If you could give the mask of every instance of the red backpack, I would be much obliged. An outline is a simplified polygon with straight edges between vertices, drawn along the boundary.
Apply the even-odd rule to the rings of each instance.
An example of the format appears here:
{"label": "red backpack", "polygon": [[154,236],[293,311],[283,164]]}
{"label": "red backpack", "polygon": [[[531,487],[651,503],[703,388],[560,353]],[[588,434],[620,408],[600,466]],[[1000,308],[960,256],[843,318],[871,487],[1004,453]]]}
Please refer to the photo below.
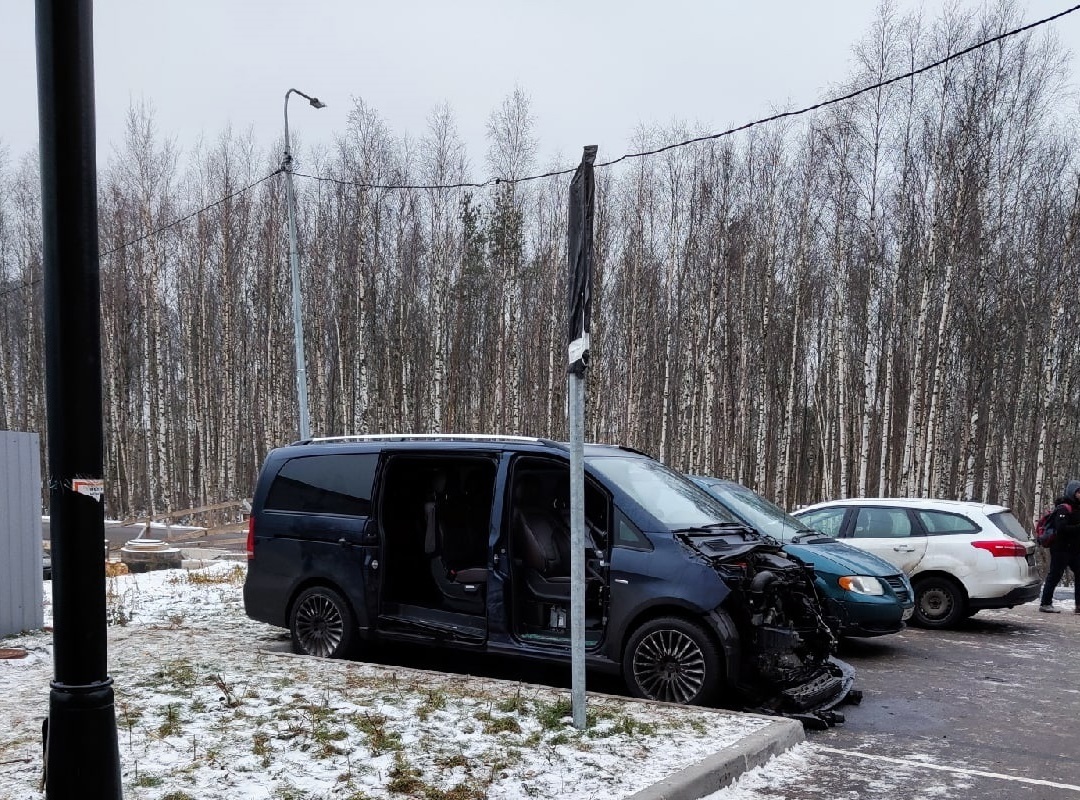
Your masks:
{"label": "red backpack", "polygon": [[[1052,545],[1054,540],[1056,531],[1052,523],[1055,511],[1058,506],[1052,506],[1043,513],[1037,521],[1034,530],[1034,538],[1038,545],[1048,548]],[[1068,513],[1072,513],[1072,508],[1068,503],[1062,504]]]}

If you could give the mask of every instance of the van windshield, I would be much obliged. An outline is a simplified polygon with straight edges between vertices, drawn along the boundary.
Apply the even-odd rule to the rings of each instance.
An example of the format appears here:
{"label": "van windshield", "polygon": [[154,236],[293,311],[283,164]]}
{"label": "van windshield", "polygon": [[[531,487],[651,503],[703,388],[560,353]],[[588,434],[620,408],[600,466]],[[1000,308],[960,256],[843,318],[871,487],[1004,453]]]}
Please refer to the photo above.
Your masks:
{"label": "van windshield", "polygon": [[662,524],[673,530],[691,527],[702,527],[719,523],[738,523],[737,519],[714,498],[680,474],[651,459],[639,458],[623,458],[616,456],[595,456],[587,459],[588,465],[599,475],[618,488]]}

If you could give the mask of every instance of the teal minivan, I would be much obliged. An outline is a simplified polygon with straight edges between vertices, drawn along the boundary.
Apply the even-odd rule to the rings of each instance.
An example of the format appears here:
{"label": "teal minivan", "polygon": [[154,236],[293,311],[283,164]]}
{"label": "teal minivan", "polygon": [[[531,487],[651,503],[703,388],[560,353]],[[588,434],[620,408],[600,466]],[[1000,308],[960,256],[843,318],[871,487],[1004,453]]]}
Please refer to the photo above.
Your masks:
{"label": "teal minivan", "polygon": [[750,489],[734,481],[704,476],[688,476],[721,502],[731,513],[760,533],[781,542],[783,551],[814,567],[816,584],[832,618],[830,622],[838,635],[849,637],[872,637],[900,631],[913,612],[914,596],[909,579],[893,565],[879,557],[819,533]]}

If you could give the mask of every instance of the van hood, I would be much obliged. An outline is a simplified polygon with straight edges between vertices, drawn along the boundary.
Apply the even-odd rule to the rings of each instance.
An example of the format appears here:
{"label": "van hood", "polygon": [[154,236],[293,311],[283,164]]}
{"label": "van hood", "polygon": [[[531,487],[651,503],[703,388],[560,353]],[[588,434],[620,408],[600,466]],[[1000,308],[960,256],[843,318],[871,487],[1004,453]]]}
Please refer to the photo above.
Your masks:
{"label": "van hood", "polygon": [[878,556],[835,540],[829,540],[814,544],[784,544],[782,550],[813,566],[816,572],[838,575],[857,575],[877,577],[881,578],[898,574],[898,568]]}

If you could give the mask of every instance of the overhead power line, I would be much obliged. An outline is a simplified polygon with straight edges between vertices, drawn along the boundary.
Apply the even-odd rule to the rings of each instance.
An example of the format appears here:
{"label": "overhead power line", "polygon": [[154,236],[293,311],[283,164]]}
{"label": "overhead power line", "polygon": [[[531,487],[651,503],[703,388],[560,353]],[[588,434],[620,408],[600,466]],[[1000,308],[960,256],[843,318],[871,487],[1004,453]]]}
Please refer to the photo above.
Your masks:
{"label": "overhead power line", "polygon": [[[626,160],[648,157],[690,145],[718,139],[762,125],[807,114],[817,110],[841,103],[933,70],[980,49],[1055,21],[1080,10],[1080,3],[1060,12],[983,40],[918,68],[797,110],[781,112],[715,133],[695,137],[648,150],[625,154],[614,159],[596,164],[596,168],[610,167]],[[515,184],[572,174],[576,167],[555,170],[519,178],[491,178],[482,182],[462,182],[446,184],[380,184],[295,172],[295,176],[321,182],[370,190],[445,190],[467,188],[481,188],[502,184]],[[281,168],[230,194],[128,242],[122,244],[101,254],[108,256],[186,221],[246,192],[282,172]],[[36,285],[41,278],[0,292],[0,297]]]}
{"label": "overhead power line", "polygon": [[651,150],[627,154],[613,160],[594,165],[598,167],[607,167],[628,159],[650,156],[688,145],[721,138],[761,125],[792,117],[803,115],[823,108],[844,102],[940,67],[947,63],[982,48],[1049,23],[1080,10],[1080,3],[1061,12],[984,40],[952,54],[913,70],[876,83],[795,111],[782,112],[717,133],[697,137]]}
{"label": "overhead power line", "polygon": [[[984,40],[923,66],[850,92],[797,110],[782,112],[716,133],[699,136],[646,151],[625,154],[614,159],[596,164],[596,168],[609,167],[626,160],[651,156],[690,145],[718,139],[762,125],[802,115],[844,102],[935,69],[977,50],[1057,20],[1079,10],[1079,4],[1060,12]],[[492,178],[480,183],[464,183],[444,185],[401,185],[355,182],[329,177],[295,173],[299,177],[368,189],[400,190],[407,189],[427,189],[431,190],[470,187],[480,188],[501,183],[515,184],[545,178],[571,174],[576,170],[576,166],[521,178]]]}
{"label": "overhead power line", "polygon": [[[101,252],[99,256],[106,257],[130,246],[134,245],[210,210],[248,191],[282,172],[281,167],[273,172],[231,193],[185,215],[150,231],[134,239],[119,245],[107,251]],[[0,293],[0,298],[32,287],[42,282],[42,277],[3,289]]]}
{"label": "overhead power line", "polygon": [[146,233],[137,238],[122,244],[108,251],[101,253],[102,256],[108,256],[120,250],[138,243],[165,231],[199,215],[248,191],[282,172],[281,167],[267,175],[254,181],[250,184],[181,217]]}

